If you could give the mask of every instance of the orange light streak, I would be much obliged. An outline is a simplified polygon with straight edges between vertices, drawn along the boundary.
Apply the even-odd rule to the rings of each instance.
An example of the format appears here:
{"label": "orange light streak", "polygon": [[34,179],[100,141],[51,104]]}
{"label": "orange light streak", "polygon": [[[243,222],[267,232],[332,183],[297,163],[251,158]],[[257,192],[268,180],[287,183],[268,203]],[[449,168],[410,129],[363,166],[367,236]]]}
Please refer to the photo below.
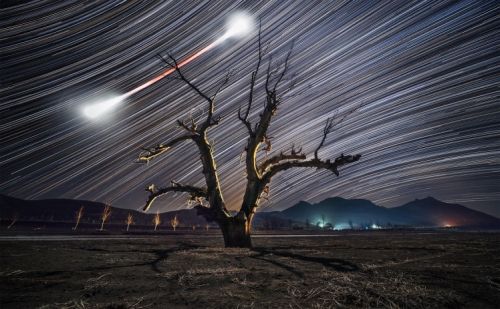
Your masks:
{"label": "orange light streak", "polygon": [[[126,93],[123,97],[125,98],[130,96],[152,85],[167,76],[174,72],[176,68],[170,68],[165,71],[161,74],[141,85],[137,87]],[[189,63],[216,46],[227,38],[223,36],[197,52],[185,59],[178,63],[177,68],[181,68],[182,67]]]}

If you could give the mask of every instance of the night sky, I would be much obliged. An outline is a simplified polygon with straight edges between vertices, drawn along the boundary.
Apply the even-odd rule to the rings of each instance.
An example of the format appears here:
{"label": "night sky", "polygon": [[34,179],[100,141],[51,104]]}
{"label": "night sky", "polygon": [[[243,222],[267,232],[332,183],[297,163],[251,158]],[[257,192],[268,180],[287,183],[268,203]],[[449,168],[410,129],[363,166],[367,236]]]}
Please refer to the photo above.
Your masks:
{"label": "night sky", "polygon": [[[321,159],[334,158],[341,154],[363,154],[361,160],[342,168],[338,177],[327,171],[294,169],[272,179],[270,199],[261,208],[280,210],[302,200],[316,202],[331,196],[369,199],[379,205],[393,207],[428,195],[500,216],[500,129],[499,70],[500,22],[498,1],[247,1],[67,1],[32,1],[27,4],[3,8],[0,12],[1,71],[0,116],[0,192],[22,198],[73,198],[112,202],[116,206],[139,209],[146,200],[145,186],[152,183],[163,187],[173,180],[187,184],[204,185],[199,156],[193,143],[186,142],[146,165],[134,163],[141,146],[152,146],[182,134],[175,122],[179,119],[202,116],[207,105],[180,80],[167,78],[127,99],[109,118],[90,122],[80,111],[87,104],[127,92],[164,71],[166,66],[157,55],[170,53],[180,60],[190,55],[222,36],[226,18],[232,13],[243,9],[262,21],[262,40],[275,61],[282,60],[294,41],[289,78],[281,88],[284,100],[270,129],[274,151],[288,150],[293,143],[310,156],[320,141],[325,119],[333,115],[343,115],[354,109],[328,138],[320,154]],[[208,133],[215,142],[216,158],[226,205],[233,210],[239,208],[245,184],[244,163],[240,163],[240,154],[246,145],[247,132],[236,116],[237,108],[247,102],[250,74],[256,63],[257,39],[255,35],[246,38],[227,40],[183,68],[184,74],[210,95],[230,69],[233,73],[230,82],[217,99],[216,114],[224,117],[223,122]],[[187,208],[187,195],[169,194],[155,203],[151,211]],[[264,103],[263,71],[258,82],[257,97],[250,118],[254,124]],[[297,81],[294,88],[287,90],[291,80]]]}

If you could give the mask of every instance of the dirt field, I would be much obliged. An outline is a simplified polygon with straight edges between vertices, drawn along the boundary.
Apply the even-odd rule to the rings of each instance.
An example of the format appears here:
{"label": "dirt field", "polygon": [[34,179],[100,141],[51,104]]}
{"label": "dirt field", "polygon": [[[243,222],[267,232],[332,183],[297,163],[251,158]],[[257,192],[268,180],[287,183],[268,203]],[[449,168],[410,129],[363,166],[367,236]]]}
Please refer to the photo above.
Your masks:
{"label": "dirt field", "polygon": [[368,233],[345,233],[329,237],[254,237],[254,250],[240,249],[223,249],[221,238],[188,236],[139,237],[127,239],[40,240],[36,241],[0,240],[0,304],[2,309],[18,308],[336,308],[349,307],[418,308],[498,308],[500,301],[500,234],[445,232],[428,233],[406,232],[372,232]]}

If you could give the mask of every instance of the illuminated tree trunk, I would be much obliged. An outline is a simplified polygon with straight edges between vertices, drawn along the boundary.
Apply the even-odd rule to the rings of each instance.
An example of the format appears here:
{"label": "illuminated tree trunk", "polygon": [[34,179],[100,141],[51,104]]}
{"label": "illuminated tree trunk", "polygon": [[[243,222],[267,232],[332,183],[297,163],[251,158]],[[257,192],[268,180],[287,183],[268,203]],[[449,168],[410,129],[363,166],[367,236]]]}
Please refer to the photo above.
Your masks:
{"label": "illuminated tree trunk", "polygon": [[251,221],[246,218],[237,217],[230,217],[225,220],[219,224],[223,235],[225,247],[230,247],[251,248],[252,246],[250,233],[251,231]]}

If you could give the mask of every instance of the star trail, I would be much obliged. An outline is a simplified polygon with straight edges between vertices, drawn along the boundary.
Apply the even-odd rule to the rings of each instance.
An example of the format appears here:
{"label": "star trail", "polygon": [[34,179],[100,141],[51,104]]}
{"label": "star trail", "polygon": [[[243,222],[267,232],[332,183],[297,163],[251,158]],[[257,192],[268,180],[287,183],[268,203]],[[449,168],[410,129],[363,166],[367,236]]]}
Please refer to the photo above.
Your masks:
{"label": "star trail", "polygon": [[[143,85],[169,69],[158,55],[170,54],[179,59],[185,59],[224,36],[224,23],[232,13],[246,11],[262,23],[262,39],[266,55],[278,63],[293,46],[287,83],[280,89],[284,99],[268,133],[272,137],[273,151],[288,150],[293,143],[311,157],[321,138],[325,119],[334,115],[343,115],[353,110],[328,138],[320,153],[321,158],[334,158],[342,153],[362,153],[362,160],[340,170],[340,178],[326,171],[294,169],[272,178],[270,198],[262,209],[283,209],[301,200],[316,202],[327,197],[367,198],[382,206],[395,206],[417,198],[432,196],[500,216],[500,119],[499,78],[500,10],[497,1],[220,1],[33,1],[19,4],[4,2],[0,11],[1,102],[0,145],[0,192],[23,198],[72,198],[107,201],[119,206],[140,209],[148,194],[143,190],[148,184],[166,185],[172,180],[200,186],[204,182],[196,147],[188,141],[147,164],[134,163],[142,146],[152,146],[180,135],[183,131],[175,126],[178,119],[203,117],[207,105],[173,74],[133,93],[104,121],[92,122],[81,114],[82,106],[111,99]],[[210,131],[209,136],[214,143],[217,163],[226,204],[233,209],[239,208],[245,184],[244,164],[239,160],[247,139],[245,127],[236,118],[238,108],[247,102],[250,74],[257,62],[257,37],[253,35],[236,40],[224,40],[182,68],[184,74],[211,96],[227,72],[231,72],[230,82],[218,96],[215,114],[224,116],[221,124]],[[156,202],[152,209],[163,211],[187,207],[187,195],[170,194]],[[256,100],[249,119],[255,123],[264,101],[264,73],[257,79]]]}

